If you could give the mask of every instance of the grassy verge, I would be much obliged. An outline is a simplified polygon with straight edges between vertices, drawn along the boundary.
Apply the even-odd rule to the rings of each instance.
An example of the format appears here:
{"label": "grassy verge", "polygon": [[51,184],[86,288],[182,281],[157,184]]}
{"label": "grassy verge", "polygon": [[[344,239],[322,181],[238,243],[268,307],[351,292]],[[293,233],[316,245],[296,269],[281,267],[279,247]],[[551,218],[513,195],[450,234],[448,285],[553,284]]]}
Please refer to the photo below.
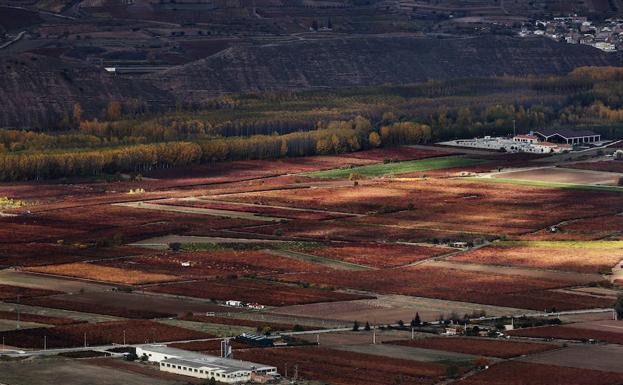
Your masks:
{"label": "grassy verge", "polygon": [[487,161],[479,159],[475,159],[452,156],[450,157],[443,157],[417,160],[391,163],[384,163],[344,169],[336,169],[306,173],[302,174],[306,176],[326,178],[346,178],[355,173],[367,177],[376,177],[380,176],[404,174],[413,172],[434,170],[458,167],[463,167],[486,163]]}

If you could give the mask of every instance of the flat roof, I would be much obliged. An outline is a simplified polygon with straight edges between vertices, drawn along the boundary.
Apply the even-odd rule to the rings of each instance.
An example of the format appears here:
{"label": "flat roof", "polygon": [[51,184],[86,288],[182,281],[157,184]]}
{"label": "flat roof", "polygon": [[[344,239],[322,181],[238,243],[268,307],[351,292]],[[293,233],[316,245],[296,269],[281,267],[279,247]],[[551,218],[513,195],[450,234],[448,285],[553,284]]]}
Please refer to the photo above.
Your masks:
{"label": "flat roof", "polygon": [[277,368],[273,366],[246,361],[238,360],[231,358],[225,358],[198,353],[181,349],[173,348],[163,345],[139,345],[137,347],[149,352],[158,353],[172,357],[161,362],[172,363],[176,362],[176,365],[183,365],[191,367],[211,367],[220,369],[229,372],[233,372],[242,370],[251,371],[265,371]]}

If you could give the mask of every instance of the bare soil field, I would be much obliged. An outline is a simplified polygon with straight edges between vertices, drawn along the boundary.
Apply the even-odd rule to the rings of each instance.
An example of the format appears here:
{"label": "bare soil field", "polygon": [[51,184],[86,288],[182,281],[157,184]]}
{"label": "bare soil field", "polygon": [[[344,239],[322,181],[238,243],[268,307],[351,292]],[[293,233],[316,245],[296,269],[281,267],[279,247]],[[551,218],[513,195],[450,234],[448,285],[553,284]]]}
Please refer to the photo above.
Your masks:
{"label": "bare soil field", "polygon": [[623,382],[623,374],[596,370],[583,369],[555,366],[555,365],[531,363],[513,361],[511,362],[504,362],[493,366],[489,369],[459,382],[456,384],[467,385],[498,385],[502,384],[513,385],[567,385],[571,384],[578,385],[617,385]]}
{"label": "bare soil field", "polygon": [[0,362],[0,382],[15,385],[44,385],[49,384],[52,378],[55,383],[67,385],[81,385],[85,384],[100,385],[117,385],[121,383],[128,385],[143,385],[148,383],[154,385],[180,385],[181,382],[168,379],[163,379],[156,376],[147,376],[143,374],[133,373],[115,368],[109,368],[93,365],[88,361],[56,358],[52,359],[47,358],[23,361]]}
{"label": "bare soil field", "polygon": [[348,326],[355,320],[377,324],[395,323],[398,319],[408,322],[415,317],[417,311],[423,321],[433,321],[438,319],[440,314],[447,316],[453,312],[457,314],[468,314],[484,312],[488,315],[498,315],[519,314],[522,310],[506,307],[499,307],[486,305],[426,298],[395,295],[378,295],[377,299],[312,304],[288,306],[272,309],[270,313],[306,317],[323,318],[340,321]]}
{"label": "bare soil field", "polygon": [[412,340],[407,340],[389,341],[383,343],[405,346],[448,351],[483,356],[503,358],[510,358],[523,355],[528,355],[560,348],[560,345],[498,340],[492,340],[478,337],[470,338],[457,337],[439,338],[420,338]]}
{"label": "bare soil field", "polygon": [[590,162],[578,163],[574,163],[570,165],[566,165],[565,167],[569,168],[587,170],[599,171],[615,173],[623,173],[623,162],[616,160],[609,160],[605,161]]}
{"label": "bare soil field", "polygon": [[542,168],[523,171],[506,172],[495,174],[494,177],[498,178],[520,180],[574,184],[595,184],[612,185],[615,183],[615,179],[618,175],[614,173],[588,170],[581,170],[562,168]]}
{"label": "bare soil field", "polygon": [[89,364],[97,367],[105,371],[111,369],[117,372],[121,372],[126,374],[143,376],[149,379],[147,383],[152,384],[152,383],[157,384],[158,382],[165,381],[173,385],[201,384],[201,380],[189,377],[160,371],[158,367],[134,362],[129,362],[114,358],[94,358],[87,361]]}
{"label": "bare soil field", "polygon": [[546,352],[521,359],[521,361],[526,362],[555,365],[585,369],[591,369],[609,372],[614,372],[623,373],[623,369],[620,364],[621,362],[620,357],[623,357],[623,346],[617,345],[583,345],[574,344],[557,351]]}

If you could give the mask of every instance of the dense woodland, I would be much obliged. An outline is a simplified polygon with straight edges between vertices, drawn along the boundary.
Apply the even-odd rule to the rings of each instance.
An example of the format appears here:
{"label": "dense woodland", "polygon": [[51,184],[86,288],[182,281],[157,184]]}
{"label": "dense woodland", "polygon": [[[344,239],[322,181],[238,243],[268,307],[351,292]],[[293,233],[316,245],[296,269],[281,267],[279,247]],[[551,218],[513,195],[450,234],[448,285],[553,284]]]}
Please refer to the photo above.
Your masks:
{"label": "dense woodland", "polygon": [[176,111],[153,114],[137,99],[126,101],[111,100],[100,117],[84,116],[79,100],[63,117],[58,126],[39,132],[6,129],[0,130],[0,180],[9,181],[79,176],[93,176],[122,172],[144,172],[157,168],[176,167],[199,163],[245,159],[263,159],[321,154],[336,154],[381,146],[418,143],[452,138],[511,134],[514,122],[519,133],[546,127],[590,128],[610,138],[623,137],[623,68],[584,68],[562,77],[511,77],[462,79],[449,81],[433,81],[413,85],[372,87],[292,93],[230,95],[206,101],[200,105],[178,104]]}

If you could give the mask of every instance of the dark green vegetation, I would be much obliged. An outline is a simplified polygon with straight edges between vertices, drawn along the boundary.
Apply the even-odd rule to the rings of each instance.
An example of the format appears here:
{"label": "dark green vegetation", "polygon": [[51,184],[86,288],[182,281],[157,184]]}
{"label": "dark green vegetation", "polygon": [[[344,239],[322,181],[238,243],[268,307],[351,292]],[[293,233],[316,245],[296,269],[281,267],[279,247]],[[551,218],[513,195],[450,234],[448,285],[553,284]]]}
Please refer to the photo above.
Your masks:
{"label": "dark green vegetation", "polygon": [[153,169],[227,160],[264,159],[350,152],[381,146],[429,142],[436,140],[485,135],[505,135],[511,133],[514,120],[520,133],[537,128],[557,126],[592,129],[607,137],[619,137],[623,131],[623,70],[615,68],[580,68],[563,77],[533,78],[508,77],[434,81],[414,85],[368,87],[326,91],[232,95],[209,100],[202,109],[192,105],[179,108],[177,112],[152,114],[113,100],[107,105],[107,121],[86,120],[79,103],[66,113],[59,127],[43,132],[0,130],[0,181],[98,175],[119,172],[145,172]]}

